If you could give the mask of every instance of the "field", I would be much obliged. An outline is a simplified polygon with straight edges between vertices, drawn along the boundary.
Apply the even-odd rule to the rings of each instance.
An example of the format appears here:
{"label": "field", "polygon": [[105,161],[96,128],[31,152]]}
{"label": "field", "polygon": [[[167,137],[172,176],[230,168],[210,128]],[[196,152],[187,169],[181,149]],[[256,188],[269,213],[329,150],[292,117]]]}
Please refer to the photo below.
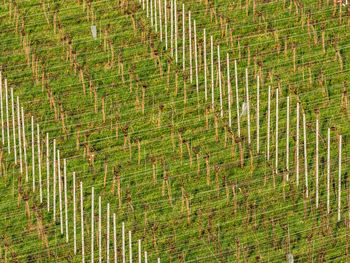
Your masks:
{"label": "field", "polygon": [[[350,5],[345,2],[298,0],[198,0],[194,1],[158,0],[84,0],[68,1],[46,0],[3,0],[0,4],[1,129],[0,134],[0,262],[158,262],[283,262],[349,262],[350,195],[349,160],[350,109],[348,92],[350,79],[349,49]],[[92,34],[92,26],[96,26],[96,39]]]}

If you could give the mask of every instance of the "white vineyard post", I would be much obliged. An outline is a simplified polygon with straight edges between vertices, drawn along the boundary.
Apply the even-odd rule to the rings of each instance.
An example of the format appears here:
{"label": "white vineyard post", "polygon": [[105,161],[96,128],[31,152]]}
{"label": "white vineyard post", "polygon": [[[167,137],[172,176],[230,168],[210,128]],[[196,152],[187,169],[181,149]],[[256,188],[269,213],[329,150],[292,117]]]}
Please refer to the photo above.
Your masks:
{"label": "white vineyard post", "polygon": [[190,10],[188,14],[189,18],[189,39],[188,37],[189,41],[189,59],[190,61],[189,60],[190,70],[190,83],[194,82],[193,81],[192,70],[192,35],[191,16],[191,12]]}
{"label": "white vineyard post", "polygon": [[228,52],[227,55],[227,85],[228,101],[228,107],[229,121],[229,125],[230,129],[232,125],[231,116],[231,98],[230,93],[231,95],[230,89],[231,91],[230,73],[229,55],[229,53]]}
{"label": "white vineyard post", "polygon": [[142,0],[142,7],[144,11],[145,9],[145,5],[144,0]]}
{"label": "white vineyard post", "polygon": [[174,22],[173,1],[175,0],[170,0],[171,4],[169,5],[171,5],[170,12],[170,32],[171,36],[170,36],[171,41],[170,46],[171,44],[171,57],[173,57],[174,53],[173,49],[174,47],[173,48],[174,36]]}
{"label": "white vineyard post", "polygon": [[101,196],[99,196],[99,213],[98,230],[98,234],[99,250],[99,262],[102,262],[102,245],[101,228],[101,218],[102,220],[101,215]]}
{"label": "white vineyard post", "polygon": [[160,41],[163,41],[162,32],[162,21],[161,10],[162,12],[161,4],[161,0],[158,0],[158,4],[159,8],[158,11],[159,9],[159,21]]}
{"label": "white vineyard post", "polygon": [[276,139],[276,149],[275,166],[275,170],[276,176],[278,173],[278,159],[279,155],[278,150],[278,137],[279,121],[279,116],[278,118],[279,112],[279,104],[278,87],[276,90]]}
{"label": "white vineyard post", "polygon": [[316,157],[315,164],[316,182],[316,208],[318,208],[319,202],[319,154],[318,156],[319,148],[319,120],[317,116],[316,123],[316,136],[315,141],[316,147],[315,151]]}
{"label": "white vineyard post", "polygon": [[153,0],[150,0],[150,10],[151,24],[152,28],[154,26],[153,19]]}
{"label": "white vineyard post", "polygon": [[81,238],[82,254],[82,262],[84,263],[85,261],[84,244],[84,220],[83,203],[83,184],[84,183],[80,182],[80,187],[81,203]]}
{"label": "white vineyard post", "polygon": [[338,175],[338,223],[341,219],[341,184],[341,179],[342,161],[342,135],[340,135],[339,138],[339,143],[338,152],[339,150],[338,156],[339,160],[338,161],[339,168]]}
{"label": "white vineyard post", "polygon": [[157,260],[158,263],[160,263],[161,262],[159,257]]}
{"label": "white vineyard post", "polygon": [[304,160],[305,178],[306,194],[306,198],[308,198],[308,174],[307,157],[307,146],[306,129],[306,122],[305,113],[303,113],[303,125],[304,147]]}
{"label": "white vineyard post", "polygon": [[211,83],[212,99],[212,109],[214,112],[214,58],[213,41],[213,36],[211,36]]}
{"label": "white vineyard post", "polygon": [[132,237],[131,233],[132,234],[130,230],[129,233],[129,262],[132,263]]}
{"label": "white vineyard post", "polygon": [[185,30],[186,32],[185,23],[185,7],[183,2],[182,7],[182,14],[183,22],[182,20],[183,26],[183,32],[182,30],[183,36],[182,35],[183,39],[183,44],[182,42],[183,48],[183,71],[185,71],[185,60],[186,62],[185,53],[186,44],[185,41]]}
{"label": "white vineyard post", "polygon": [[56,139],[54,139],[53,142],[53,216],[54,222],[56,219]]}
{"label": "white vineyard post", "polygon": [[174,43],[175,49],[175,60],[177,64],[178,62],[178,43],[177,45],[178,40],[177,35],[178,37],[178,26],[177,9],[177,1],[175,0],[174,3],[174,23],[175,31],[174,29],[175,33],[175,45]]}
{"label": "white vineyard post", "polygon": [[[33,187],[33,192],[35,192],[35,148],[34,150],[35,145],[34,128],[34,118],[35,117],[31,116],[31,129],[32,141],[31,139],[32,145],[31,144],[32,152],[32,176],[33,182],[32,189]],[[40,140],[38,140],[39,142],[40,145]],[[42,203],[42,200],[41,201]]]}
{"label": "white vineyard post", "polygon": [[122,224],[122,259],[123,261],[121,262],[125,263],[125,225],[123,221]]}
{"label": "white vineyard post", "polygon": [[16,165],[17,163],[17,151],[16,147],[17,149],[16,142],[16,134],[15,129],[16,131],[15,122],[15,118],[14,103],[13,88],[11,88],[11,101],[12,117],[12,123],[13,135],[13,139],[14,147],[13,145],[14,153],[14,159]]}
{"label": "white vineyard post", "polygon": [[237,62],[235,59],[235,82],[236,98],[237,115],[238,134],[239,139],[241,135],[240,130],[240,115],[239,104],[238,87],[238,79],[237,66]]}
{"label": "white vineyard post", "polygon": [[286,172],[287,172],[286,176],[286,180],[289,181],[289,131],[289,121],[290,108],[289,110],[290,104],[290,98],[288,95],[287,100],[287,127],[286,150]]}
{"label": "white vineyard post", "polygon": [[269,161],[270,155],[270,130],[271,114],[271,88],[269,85],[268,90],[268,104],[267,125],[267,161]]}
{"label": "white vineyard post", "polygon": [[106,262],[108,263],[109,261],[110,256],[109,252],[110,253],[109,249],[110,241],[109,243],[110,231],[110,205],[111,204],[107,203],[107,230],[106,247]]}
{"label": "white vineyard post", "polygon": [[154,0],[154,14],[155,28],[155,32],[159,31],[158,30],[157,17],[157,0]]}
{"label": "white vineyard post", "polygon": [[145,259],[145,263],[148,263],[147,252],[146,250],[144,253]]}
{"label": "white vineyard post", "polygon": [[24,159],[25,172],[26,182],[28,182],[28,171],[27,160],[26,147],[27,149],[26,145],[25,128],[25,123],[23,107],[21,107],[22,123],[22,129],[23,143]]}
{"label": "white vineyard post", "polygon": [[199,92],[198,73],[198,66],[197,49],[197,44],[196,27],[196,22],[194,19],[194,43],[195,59],[195,63],[196,79],[196,85],[197,97]]}
{"label": "white vineyard post", "polygon": [[92,187],[91,202],[91,262],[93,263],[94,261],[94,187]]}
{"label": "white vineyard post", "polygon": [[[8,149],[8,153],[10,153],[11,152],[10,147],[10,135],[9,120],[8,103],[8,94],[7,83],[7,79],[5,79],[5,95],[6,109],[6,113],[7,135]],[[18,108],[17,106],[17,111],[19,111]]]}
{"label": "white vineyard post", "polygon": [[114,248],[114,262],[117,263],[117,247],[116,232],[116,215],[117,214],[113,213],[113,238],[114,242],[113,240]]}
{"label": "white vineyard post", "polygon": [[300,108],[299,101],[297,104],[297,127],[296,144],[296,174],[297,188],[299,185],[299,122]]}
{"label": "white vineyard post", "polygon": [[207,101],[207,63],[206,46],[206,31],[207,30],[203,29],[203,40],[204,56],[204,79],[205,95],[205,101]]}
{"label": "white vineyard post", "polygon": [[57,173],[58,178],[59,194],[59,204],[60,220],[60,224],[61,234],[63,234],[63,223],[62,206],[62,197],[61,180],[60,157],[60,152],[61,151],[57,150],[57,167],[58,175]]}
{"label": "white vineyard post", "polygon": [[329,215],[330,211],[330,128],[328,128],[327,145],[327,212]]}
{"label": "white vineyard post", "polygon": [[149,16],[149,0],[146,0],[146,9],[147,19]]}
{"label": "white vineyard post", "polygon": [[219,86],[220,102],[220,106],[221,118],[223,118],[223,109],[222,92],[222,88],[221,81],[222,83],[221,74],[221,66],[220,51],[220,47],[218,44],[217,48],[218,54],[218,68],[219,82]]}
{"label": "white vineyard post", "polygon": [[66,242],[67,244],[69,240],[68,225],[68,212],[67,195],[67,184],[66,167],[66,159],[63,160],[64,166],[64,191],[65,209],[65,226],[66,238]]}
{"label": "white vineyard post", "polygon": [[257,134],[257,152],[258,154],[260,150],[259,146],[260,146],[260,113],[260,89],[259,84],[260,86],[259,76],[257,76],[257,95],[256,116]]}
{"label": "white vineyard post", "polygon": [[50,134],[46,133],[46,158],[47,174],[47,209],[49,212],[50,208],[50,191],[49,193],[50,187],[49,188],[50,183],[50,174],[49,170],[50,166],[49,161],[49,135]]}
{"label": "white vineyard post", "polygon": [[142,262],[141,249],[141,240],[138,240],[138,262],[141,263]]}
{"label": "white vineyard post", "polygon": [[[18,130],[19,144],[19,148],[20,164],[20,172],[22,175],[23,171],[22,156],[22,146],[21,129],[21,125],[20,110],[19,103],[19,99],[17,96],[17,118]],[[28,180],[28,178],[26,178],[26,183]]]}
{"label": "white vineyard post", "polygon": [[[42,185],[41,168],[41,157],[40,140],[40,131],[39,124],[37,124],[37,137],[38,155],[38,164],[39,182],[39,187],[40,203],[42,203]],[[33,190],[35,185],[35,181],[34,172],[33,174]],[[34,142],[33,145],[34,147]],[[33,156],[34,159],[34,154]],[[34,153],[34,151],[32,152]],[[33,162],[34,164],[34,161]]]}
{"label": "white vineyard post", "polygon": [[2,72],[0,72],[0,99],[1,115],[1,125],[2,137],[2,141],[3,145],[5,144],[5,140],[4,127],[4,121],[3,104],[3,96],[2,79]]}
{"label": "white vineyard post", "polygon": [[250,125],[250,107],[249,96],[248,79],[248,68],[246,68],[246,92],[247,108],[247,113],[248,129],[248,143],[250,146],[251,142]]}
{"label": "white vineyard post", "polygon": [[76,179],[75,172],[73,172],[73,230],[74,248],[74,253],[75,255],[77,250],[76,239],[76,185],[75,183]]}
{"label": "white vineyard post", "polygon": [[168,48],[168,40],[167,31],[168,33],[167,28],[167,2],[168,1],[164,0],[164,21],[165,25],[164,29],[165,33],[165,45],[167,51]]}

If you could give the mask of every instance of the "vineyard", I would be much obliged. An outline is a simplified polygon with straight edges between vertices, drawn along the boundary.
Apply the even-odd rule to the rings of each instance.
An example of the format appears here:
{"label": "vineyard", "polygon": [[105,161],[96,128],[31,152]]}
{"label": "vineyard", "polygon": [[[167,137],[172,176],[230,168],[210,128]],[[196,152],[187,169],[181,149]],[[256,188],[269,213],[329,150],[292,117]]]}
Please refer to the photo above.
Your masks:
{"label": "vineyard", "polygon": [[0,8],[0,262],[238,262],[350,262],[350,104],[348,91],[350,80],[350,5],[347,1],[313,0],[73,0],[2,0]]}

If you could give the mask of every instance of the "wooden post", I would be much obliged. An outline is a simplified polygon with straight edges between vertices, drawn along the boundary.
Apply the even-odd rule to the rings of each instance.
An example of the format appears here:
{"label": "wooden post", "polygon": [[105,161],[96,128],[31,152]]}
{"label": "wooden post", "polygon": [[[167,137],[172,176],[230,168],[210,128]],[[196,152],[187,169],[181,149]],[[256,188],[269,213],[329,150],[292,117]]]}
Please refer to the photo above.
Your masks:
{"label": "wooden post", "polygon": [[230,97],[231,91],[230,93],[231,89],[230,74],[229,53],[228,52],[227,55],[227,87],[228,93],[227,91],[228,95],[228,106],[229,122],[229,126],[230,130],[232,126],[231,113],[231,95]]}
{"label": "wooden post", "polygon": [[146,0],[146,15],[148,19],[149,16],[149,0]]}
{"label": "wooden post", "polygon": [[275,171],[276,175],[278,175],[278,160],[279,156],[278,149],[278,131],[279,127],[278,127],[279,125],[278,120],[279,110],[278,105],[279,107],[278,91],[278,87],[276,90],[276,139],[275,137],[276,143],[276,148]]}
{"label": "wooden post", "polygon": [[174,19],[173,15],[174,17],[173,8],[173,1],[175,0],[170,0],[171,4],[170,14],[170,18],[171,28],[170,27],[171,35],[171,44],[170,42],[171,48],[171,57],[173,57],[174,53],[173,49],[174,47],[173,48],[174,36]]}
{"label": "wooden post", "polygon": [[186,31],[185,24],[185,7],[183,2],[182,7],[182,14],[183,22],[182,20],[183,28],[183,32],[182,30],[183,36],[183,44],[182,42],[183,46],[183,71],[185,71],[186,58],[185,57],[185,45],[186,47],[185,39],[186,41],[185,36],[185,29]]}
{"label": "wooden post", "polygon": [[211,36],[211,83],[212,99],[212,109],[214,112],[214,59],[213,42],[213,36]]}
{"label": "wooden post", "polygon": [[66,167],[66,159],[63,160],[64,164],[64,190],[65,208],[65,226],[66,238],[66,242],[67,244],[69,240],[68,225],[68,212],[67,195],[67,184]]}
{"label": "wooden post", "polygon": [[63,234],[63,223],[62,206],[62,196],[61,183],[61,179],[60,162],[60,152],[61,151],[57,150],[57,165],[58,177],[59,195],[59,204],[60,220],[60,224],[61,234]]}
{"label": "wooden post", "polygon": [[327,212],[329,215],[330,211],[330,128],[328,128],[327,146]]}
{"label": "wooden post", "polygon": [[56,139],[54,139],[53,142],[54,146],[53,144],[53,216],[54,222],[56,219]]}
{"label": "wooden post", "polygon": [[164,27],[165,35],[165,45],[167,51],[168,48],[168,44],[167,29],[167,0],[164,0],[164,17],[165,29]]}
{"label": "wooden post", "polygon": [[[8,150],[9,155],[11,153],[10,144],[10,134],[9,121],[8,104],[8,96],[7,83],[7,79],[5,79],[5,94],[6,110],[6,118],[7,134]],[[20,106],[17,106],[17,112],[19,112],[19,111],[18,107]]]}
{"label": "wooden post", "polygon": [[267,119],[268,117],[267,124],[267,161],[269,161],[270,155],[270,129],[271,113],[271,88],[269,85],[268,90],[268,112]]}
{"label": "wooden post", "polygon": [[123,221],[122,224],[122,261],[123,263],[127,262],[125,260],[125,225]]}
{"label": "wooden post", "polygon": [[260,104],[260,92],[259,85],[260,83],[259,78],[259,74],[257,77],[257,106],[256,104],[257,110],[256,124],[257,126],[257,152],[258,154],[260,150],[259,145],[260,147],[260,119],[259,115],[260,107],[259,102]]}
{"label": "wooden post", "polygon": [[177,41],[178,29],[177,8],[177,0],[174,0],[174,21],[175,19],[174,23],[175,31],[174,29],[175,33],[175,60],[177,64],[178,62],[178,48]]}
{"label": "wooden post", "polygon": [[11,100],[12,116],[12,121],[13,135],[14,151],[14,158],[16,166],[17,164],[17,151],[16,147],[17,149],[16,142],[16,134],[15,129],[16,131],[15,124],[15,116],[14,105],[13,88],[11,88]]}
{"label": "wooden post", "polygon": [[286,180],[289,181],[289,131],[289,121],[290,108],[289,110],[290,104],[290,98],[288,95],[287,100],[287,124],[286,147],[286,176]]}
{"label": "wooden post", "polygon": [[[20,172],[22,175],[23,171],[22,156],[22,146],[21,129],[21,125],[20,114],[19,99],[17,95],[17,116],[18,130],[19,144],[19,148],[20,164]],[[26,183],[28,180],[28,178],[26,178]]]}
{"label": "wooden post", "polygon": [[318,115],[317,113],[316,120],[316,136],[315,140],[316,146],[315,153],[316,157],[315,164],[316,182],[316,208],[318,208],[319,204],[319,157],[318,153],[319,151],[319,122]]}
{"label": "wooden post", "polygon": [[92,187],[91,202],[91,262],[93,263],[94,261],[94,187]]}
{"label": "wooden post", "polygon": [[[40,203],[42,203],[42,186],[41,169],[41,156],[40,139],[40,131],[39,124],[37,124],[37,135],[38,153],[38,163],[39,181],[39,187]],[[35,182],[34,171],[33,174],[33,191],[35,188]],[[34,149],[33,151],[33,164],[34,162]],[[33,149],[34,147],[34,142],[33,144]],[[34,141],[34,136],[33,139]],[[35,167],[34,168],[35,170]]]}
{"label": "wooden post", "polygon": [[204,29],[203,32],[203,36],[204,40],[203,38],[204,50],[204,79],[205,95],[205,101],[207,101],[207,64],[206,47],[206,29]]}
{"label": "wooden post", "polygon": [[197,44],[196,27],[196,22],[194,19],[194,43],[195,59],[195,63],[196,79],[196,85],[197,97],[199,92],[198,73],[198,61],[197,48]]}
{"label": "wooden post", "polygon": [[238,87],[238,81],[237,66],[237,62],[235,59],[235,78],[236,94],[236,101],[237,113],[237,117],[238,133],[238,134],[239,139],[241,135],[240,130],[240,115],[239,104]]}
{"label": "wooden post", "polygon": [[247,113],[248,129],[248,143],[250,146],[251,142],[250,125],[250,107],[249,96],[248,79],[248,68],[246,68],[246,92],[247,108]]}
{"label": "wooden post", "polygon": [[193,79],[192,72],[192,41],[191,24],[191,12],[190,10],[188,14],[189,18],[189,56],[190,62],[189,60],[190,66],[190,83],[192,84]]}
{"label": "wooden post", "polygon": [[3,96],[2,79],[2,72],[0,72],[0,99],[1,115],[1,123],[2,139],[2,144],[5,145],[5,140],[4,127],[3,104]]}
{"label": "wooden post", "polygon": [[138,240],[138,262],[141,263],[142,262],[141,253],[141,240]]}
{"label": "wooden post", "polygon": [[82,257],[82,262],[84,263],[85,261],[84,244],[84,222],[83,201],[83,184],[84,183],[80,182],[80,187],[81,203],[81,235]]}
{"label": "wooden post", "polygon": [[27,160],[26,147],[27,149],[26,144],[25,129],[25,125],[24,114],[23,107],[21,107],[22,123],[22,127],[23,143],[24,160],[25,172],[26,182],[28,182],[28,171]]}
{"label": "wooden post", "polygon": [[222,95],[221,76],[221,66],[220,51],[220,47],[218,44],[217,48],[218,54],[218,68],[219,84],[220,101],[220,110],[221,118],[223,118],[223,106]]}
{"label": "wooden post", "polygon": [[[46,133],[46,158],[47,176],[47,209],[49,212],[50,208],[50,186],[50,174],[49,170],[50,166],[49,161],[49,135],[50,134]],[[40,149],[40,145],[38,145],[39,147]]]}
{"label": "wooden post", "polygon": [[150,12],[151,24],[152,28],[154,24],[153,23],[153,2],[152,4],[153,0],[150,0]]}
{"label": "wooden post", "polygon": [[99,250],[99,262],[102,262],[102,245],[101,228],[101,196],[99,196],[99,213],[98,230],[98,234]]}
{"label": "wooden post", "polygon": [[74,254],[76,255],[77,250],[76,239],[76,196],[75,192],[76,194],[75,176],[75,172],[73,172],[73,227],[74,243]]}
{"label": "wooden post", "polygon": [[162,32],[162,23],[161,8],[161,0],[158,0],[158,4],[159,10],[158,8],[159,12],[159,21],[160,35],[160,39],[161,43],[163,41]]}
{"label": "wooden post", "polygon": [[[33,192],[35,192],[35,148],[34,150],[35,145],[34,130],[34,118],[35,117],[31,116],[31,124],[32,142],[31,149],[32,147],[32,176],[33,182],[32,189],[33,187]],[[39,143],[40,145],[40,139],[38,138]],[[40,149],[40,148],[41,147],[37,148]],[[42,203],[42,198],[41,201]],[[15,150],[15,147],[14,148]],[[39,159],[40,161],[40,158]]]}
{"label": "wooden post", "polygon": [[117,214],[113,213],[113,238],[114,242],[113,240],[114,250],[114,263],[117,263],[117,248],[116,233],[116,215]]}
{"label": "wooden post", "polygon": [[129,261],[130,263],[134,262],[132,260],[132,238],[131,231],[129,231]]}
{"label": "wooden post", "polygon": [[307,146],[306,129],[306,120],[304,112],[303,114],[303,123],[304,147],[304,160],[305,178],[306,194],[306,198],[308,198],[308,175],[307,158]]}
{"label": "wooden post", "polygon": [[339,138],[339,143],[338,152],[339,150],[338,157],[339,158],[338,161],[339,168],[338,175],[338,223],[341,219],[341,211],[340,213],[341,207],[341,182],[342,158],[342,135],[340,135]]}
{"label": "wooden post", "polygon": [[110,241],[109,243],[110,229],[110,205],[111,204],[107,203],[107,237],[106,242],[107,240],[106,247],[106,262],[109,262],[110,254],[109,247]]}
{"label": "wooden post", "polygon": [[299,185],[299,114],[300,110],[299,108],[300,106],[298,101],[297,106],[297,124],[296,147],[296,178],[297,188]]}

